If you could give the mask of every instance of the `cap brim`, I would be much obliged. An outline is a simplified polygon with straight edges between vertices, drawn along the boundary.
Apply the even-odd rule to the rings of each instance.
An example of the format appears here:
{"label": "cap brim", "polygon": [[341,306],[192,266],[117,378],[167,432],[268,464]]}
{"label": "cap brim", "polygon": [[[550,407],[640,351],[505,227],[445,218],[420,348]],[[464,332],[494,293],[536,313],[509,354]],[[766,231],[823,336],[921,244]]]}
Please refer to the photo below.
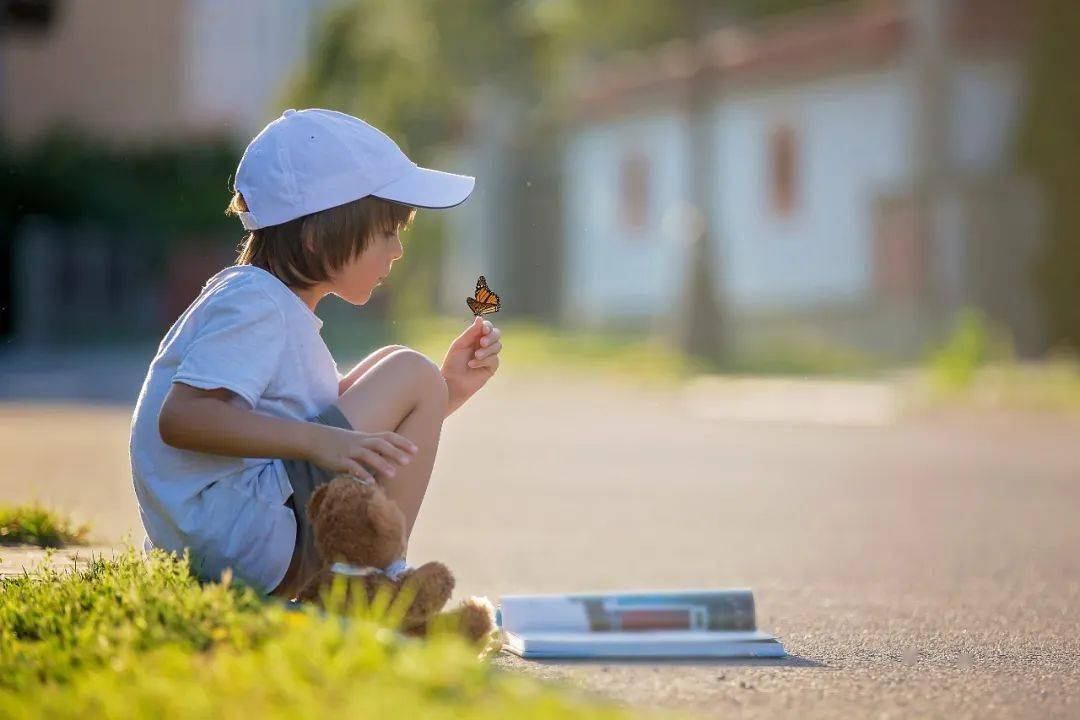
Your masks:
{"label": "cap brim", "polygon": [[403,177],[371,193],[376,197],[419,208],[434,209],[449,208],[463,203],[470,195],[475,185],[474,177],[443,172],[415,166]]}

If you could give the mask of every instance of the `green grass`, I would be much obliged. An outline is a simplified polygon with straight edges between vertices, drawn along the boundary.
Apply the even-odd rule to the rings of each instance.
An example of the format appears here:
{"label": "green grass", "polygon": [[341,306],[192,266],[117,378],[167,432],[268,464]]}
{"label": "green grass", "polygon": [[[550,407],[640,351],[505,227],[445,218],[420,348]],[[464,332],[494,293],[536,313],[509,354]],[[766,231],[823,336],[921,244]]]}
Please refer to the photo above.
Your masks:
{"label": "green grass", "polygon": [[928,398],[932,404],[979,409],[1080,412],[1080,364],[1074,356],[1065,354],[1052,356],[1040,362],[1017,362],[1011,339],[1003,329],[993,326],[981,312],[971,309],[961,312],[951,337],[930,355],[923,369]]}
{"label": "green grass", "polygon": [[[587,332],[560,329],[540,323],[516,320],[502,322],[497,317],[491,318],[500,328],[505,347],[501,354],[501,367],[516,372],[572,371],[593,372],[649,380],[669,380],[682,378],[703,370],[702,366],[673,347],[639,333]],[[396,341],[411,346],[437,360],[441,360],[450,342],[467,327],[468,323],[460,318],[443,318],[433,317],[396,325]]]}
{"label": "green grass", "polygon": [[76,573],[48,569],[5,581],[0,589],[0,717],[17,719],[106,717],[117,718],[154,717],[160,720],[172,718],[459,717],[500,718],[624,717],[625,713],[518,676],[495,671],[477,655],[477,649],[444,632],[424,642],[405,639],[391,630],[394,609],[368,608],[353,612],[348,619],[311,610],[289,611],[234,583],[200,585],[190,575],[185,562],[159,552],[146,559],[131,550],[113,560],[98,559]]}
{"label": "green grass", "polygon": [[931,376],[927,384],[927,400],[931,405],[964,409],[985,410],[1080,413],[1080,362],[1068,357],[1059,357],[1039,362],[1020,363],[1007,361],[985,364],[973,369],[970,378],[959,387],[942,384],[939,378]]}
{"label": "green grass", "polygon": [[[540,374],[546,372],[591,374],[631,380],[665,382],[676,381],[704,372],[829,376],[870,374],[882,370],[882,361],[818,336],[787,336],[737,351],[720,362],[708,362],[688,356],[668,341],[643,332],[603,330],[588,331],[559,328],[539,322],[493,317],[489,318],[501,328],[505,345],[502,355],[501,372]],[[452,340],[466,328],[471,318],[465,313],[458,317],[425,316],[383,323],[368,320],[354,310],[338,304],[320,310],[327,318],[322,335],[343,366],[351,365],[376,348],[388,344],[407,344],[440,362]]]}
{"label": "green grass", "polygon": [[0,507],[0,544],[30,544],[46,547],[57,547],[74,544],[84,544],[89,527],[74,524],[70,519],[56,512],[37,505],[27,506]]}
{"label": "green grass", "polygon": [[882,359],[819,335],[793,332],[785,336],[761,340],[735,350],[718,368],[721,372],[745,375],[766,375],[832,377],[863,377],[875,375],[887,368],[887,363]]}

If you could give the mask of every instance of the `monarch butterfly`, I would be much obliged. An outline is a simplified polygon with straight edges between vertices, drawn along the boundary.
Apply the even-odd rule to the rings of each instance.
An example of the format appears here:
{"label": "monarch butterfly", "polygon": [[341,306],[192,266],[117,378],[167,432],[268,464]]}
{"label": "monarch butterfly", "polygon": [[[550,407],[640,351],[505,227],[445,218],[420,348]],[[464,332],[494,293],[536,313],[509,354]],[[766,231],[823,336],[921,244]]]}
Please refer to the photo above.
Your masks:
{"label": "monarch butterfly", "polygon": [[485,277],[482,274],[477,281],[475,292],[475,298],[471,297],[466,297],[466,302],[474,316],[481,316],[487,314],[496,312],[500,309],[501,305],[500,299],[498,295],[491,291],[487,284]]}

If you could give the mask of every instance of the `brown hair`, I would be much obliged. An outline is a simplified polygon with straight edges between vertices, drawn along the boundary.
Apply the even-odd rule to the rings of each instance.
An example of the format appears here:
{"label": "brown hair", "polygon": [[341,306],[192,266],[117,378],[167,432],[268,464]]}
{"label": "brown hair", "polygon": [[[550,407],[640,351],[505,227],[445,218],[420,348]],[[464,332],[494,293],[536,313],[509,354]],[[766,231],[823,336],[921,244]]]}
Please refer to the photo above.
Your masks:
{"label": "brown hair", "polygon": [[[250,231],[240,248],[236,264],[256,266],[268,271],[290,287],[304,289],[329,279],[331,275],[366,249],[370,240],[378,233],[388,233],[405,228],[416,214],[414,208],[372,196],[367,196],[345,204],[313,213],[279,224]],[[226,210],[226,215],[249,211],[241,193],[236,190]]]}

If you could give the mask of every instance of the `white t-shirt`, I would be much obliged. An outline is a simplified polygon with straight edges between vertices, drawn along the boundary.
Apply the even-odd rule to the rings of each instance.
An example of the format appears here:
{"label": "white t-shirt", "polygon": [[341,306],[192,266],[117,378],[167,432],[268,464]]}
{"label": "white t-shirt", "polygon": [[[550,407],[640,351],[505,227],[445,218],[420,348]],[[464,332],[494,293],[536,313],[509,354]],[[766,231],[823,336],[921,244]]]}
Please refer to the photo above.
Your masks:
{"label": "white t-shirt", "polygon": [[202,389],[226,388],[257,412],[282,418],[309,420],[337,400],[340,374],[320,334],[322,322],[291,290],[269,272],[253,266],[236,266],[223,270],[209,280],[198,297],[166,334],[151,364],[134,412],[130,446],[133,480],[148,543],[175,552],[190,549],[194,567],[204,578],[217,579],[225,568],[255,587],[271,591],[284,577],[294,548],[296,529],[293,511],[284,504],[293,492],[281,459],[234,458],[173,448],[161,441],[157,420],[165,397],[174,381]]}

